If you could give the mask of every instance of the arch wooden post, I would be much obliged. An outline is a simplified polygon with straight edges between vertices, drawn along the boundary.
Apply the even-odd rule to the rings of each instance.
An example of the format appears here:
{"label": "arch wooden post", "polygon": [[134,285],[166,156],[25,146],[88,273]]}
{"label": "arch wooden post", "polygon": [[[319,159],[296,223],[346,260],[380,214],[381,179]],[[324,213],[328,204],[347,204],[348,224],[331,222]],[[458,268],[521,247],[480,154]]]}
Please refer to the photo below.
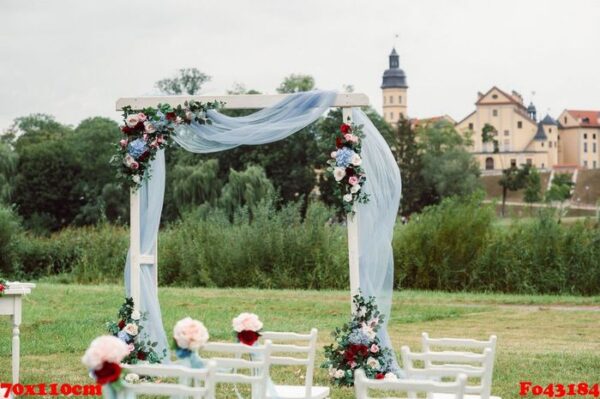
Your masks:
{"label": "arch wooden post", "polygon": [[134,310],[140,311],[140,294],[141,290],[140,285],[140,271],[141,266],[140,261],[141,250],[140,201],[139,190],[132,188],[130,191],[130,279],[129,283],[130,295],[134,302]]}
{"label": "arch wooden post", "polygon": [[[359,293],[360,282],[359,267],[359,250],[358,239],[359,235],[358,224],[358,210],[355,204],[354,209],[354,215],[347,215],[347,222],[348,245],[349,257],[349,273],[351,297],[351,305],[353,314],[355,310],[352,302],[352,298]],[[349,124],[352,122],[352,107],[343,107],[342,110],[343,122]]]}

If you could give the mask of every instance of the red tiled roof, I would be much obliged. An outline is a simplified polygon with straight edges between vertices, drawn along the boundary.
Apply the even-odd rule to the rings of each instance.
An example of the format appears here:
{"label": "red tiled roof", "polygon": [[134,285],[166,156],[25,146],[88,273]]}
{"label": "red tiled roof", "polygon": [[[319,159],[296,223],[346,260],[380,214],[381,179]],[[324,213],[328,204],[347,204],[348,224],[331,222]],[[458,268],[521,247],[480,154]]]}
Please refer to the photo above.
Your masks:
{"label": "red tiled roof", "polygon": [[600,127],[600,111],[578,110],[565,110],[574,118],[575,118],[581,127]]}

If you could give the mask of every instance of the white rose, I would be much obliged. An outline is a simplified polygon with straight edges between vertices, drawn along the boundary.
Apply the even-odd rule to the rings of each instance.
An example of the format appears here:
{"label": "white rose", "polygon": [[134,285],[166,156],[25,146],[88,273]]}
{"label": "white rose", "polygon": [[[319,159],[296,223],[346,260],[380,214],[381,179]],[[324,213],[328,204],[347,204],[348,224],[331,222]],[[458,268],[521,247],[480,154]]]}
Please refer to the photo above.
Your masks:
{"label": "white rose", "polygon": [[384,379],[389,380],[398,380],[398,379],[397,375],[391,372],[389,372],[385,374]]}
{"label": "white rose", "polygon": [[252,313],[242,313],[232,320],[232,325],[233,329],[237,332],[246,331],[252,331],[257,332],[261,330],[263,326],[263,324],[259,319],[257,315]]}
{"label": "white rose", "polygon": [[138,115],[128,115],[126,119],[126,125],[131,128],[135,127],[140,121],[140,119]]}
{"label": "white rose", "polygon": [[367,365],[372,368],[377,370],[378,368],[379,370],[380,365],[378,360],[372,357],[369,357],[367,360]]}
{"label": "white rose", "polygon": [[357,185],[352,186],[350,190],[353,194],[357,193],[360,189],[360,185],[357,184]]}
{"label": "white rose", "polygon": [[190,121],[193,119],[194,115],[191,111],[192,110],[186,110],[185,113],[185,118]]}
{"label": "white rose", "polygon": [[123,329],[127,334],[133,337],[137,336],[138,334],[138,327],[137,325],[133,323],[128,323]]}
{"label": "white rose", "polygon": [[343,200],[347,202],[352,202],[353,198],[352,194],[346,194],[343,196]]}
{"label": "white rose", "polygon": [[131,155],[127,154],[124,159],[123,162],[127,167],[130,167],[135,161],[135,160]]}
{"label": "white rose", "polygon": [[113,336],[102,336],[93,340],[89,347],[86,351],[82,359],[83,364],[87,366],[90,369],[99,370],[105,362],[114,363],[120,363],[129,353],[128,345],[118,338]]}
{"label": "white rose", "polygon": [[351,163],[356,166],[357,166],[361,165],[362,161],[361,157],[357,154],[356,153],[352,156]]}
{"label": "white rose", "polygon": [[150,122],[146,121],[145,123],[144,121],[145,132],[148,133],[152,133],[156,132],[156,127]]}
{"label": "white rose", "polygon": [[131,318],[134,320],[139,320],[141,316],[139,311],[138,310],[134,310],[131,315]]}
{"label": "white rose", "polygon": [[340,167],[336,167],[335,169],[334,167],[334,172],[333,172],[335,180],[339,182],[340,181],[344,178],[346,174],[345,169]]}
{"label": "white rose", "polygon": [[337,151],[334,151],[330,153],[331,158],[336,158],[337,156]]}
{"label": "white rose", "polygon": [[140,378],[138,374],[132,373],[130,373],[126,375],[125,380],[128,383],[132,384],[136,383],[140,381]]}
{"label": "white rose", "polygon": [[374,339],[376,336],[376,334],[372,327],[364,323],[363,322],[361,330],[369,339]]}
{"label": "white rose", "polygon": [[345,376],[345,372],[342,370],[341,369],[337,369],[334,373],[334,378],[338,378],[336,379],[343,378]]}

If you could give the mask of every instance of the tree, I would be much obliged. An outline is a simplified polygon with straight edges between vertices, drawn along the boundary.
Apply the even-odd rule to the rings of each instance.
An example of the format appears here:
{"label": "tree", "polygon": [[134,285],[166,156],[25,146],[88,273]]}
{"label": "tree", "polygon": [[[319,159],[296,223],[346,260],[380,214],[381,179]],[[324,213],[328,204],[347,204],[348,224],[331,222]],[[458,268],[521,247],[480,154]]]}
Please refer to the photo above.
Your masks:
{"label": "tree", "polygon": [[15,119],[12,125],[3,135],[3,141],[14,147],[16,152],[20,153],[22,149],[28,145],[47,142],[56,139],[63,139],[72,133],[72,129],[68,126],[61,124],[55,120],[53,116],[45,114],[38,113]]}
{"label": "tree", "polygon": [[308,91],[315,89],[315,81],[313,77],[309,75],[299,74],[292,74],[286,77],[277,89],[277,93],[294,93]]}
{"label": "tree", "polygon": [[170,95],[178,95],[182,94],[195,95],[201,90],[203,84],[204,84],[212,78],[208,75],[201,72],[196,68],[180,68],[173,78],[166,78],[156,82],[156,86],[162,93]]}
{"label": "tree", "polygon": [[555,201],[559,202],[563,202],[571,198],[571,191],[574,184],[571,179],[571,175],[566,173],[555,175],[552,181],[551,186],[546,195],[546,201],[549,202]]}
{"label": "tree", "polygon": [[217,159],[210,159],[201,162],[195,165],[175,165],[172,175],[173,199],[179,213],[181,214],[190,208],[206,203],[212,206],[216,205],[221,193],[223,182],[218,176],[219,166]]}
{"label": "tree", "polygon": [[524,201],[527,203],[532,203],[541,201],[541,180],[540,175],[536,168],[531,168],[530,172],[526,180],[524,196]]}
{"label": "tree", "polygon": [[394,153],[400,169],[402,181],[402,194],[400,211],[402,215],[407,216],[414,212],[418,212],[425,206],[433,203],[432,193],[426,184],[423,175],[423,161],[421,152],[416,137],[416,133],[409,120],[401,117],[398,126],[395,145],[392,146]]}
{"label": "tree", "polygon": [[471,153],[467,151],[466,147],[471,144],[469,139],[458,133],[452,124],[444,121],[426,125],[418,128],[417,135],[420,141],[419,147],[422,152],[422,172],[425,185],[434,191],[434,203],[439,202],[442,198],[452,196],[463,196],[471,194],[480,187],[479,176],[479,168]]}
{"label": "tree", "polygon": [[262,201],[272,199],[274,194],[274,189],[272,184],[267,177],[264,170],[258,166],[249,166],[243,171],[230,170],[229,177],[227,184],[223,188],[222,194],[219,203],[227,213],[232,220],[236,211],[243,207],[247,207],[251,215],[256,206]]}
{"label": "tree", "polygon": [[505,206],[507,193],[510,189],[510,191],[516,191],[525,187],[527,183],[527,179],[529,175],[531,170],[531,166],[527,164],[523,164],[520,168],[513,166],[509,168],[503,170],[503,174],[499,182],[502,187],[502,203],[501,214],[504,218],[505,214]]}
{"label": "tree", "polygon": [[14,178],[17,172],[18,158],[17,153],[11,148],[9,144],[0,141],[0,203],[10,204],[14,188]]}

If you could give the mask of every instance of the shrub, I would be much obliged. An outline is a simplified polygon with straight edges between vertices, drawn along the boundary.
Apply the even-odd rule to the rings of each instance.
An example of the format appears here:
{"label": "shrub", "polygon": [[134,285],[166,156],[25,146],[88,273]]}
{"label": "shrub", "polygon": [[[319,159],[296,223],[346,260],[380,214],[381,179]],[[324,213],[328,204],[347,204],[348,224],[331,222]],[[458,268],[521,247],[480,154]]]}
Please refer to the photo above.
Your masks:
{"label": "shrub", "polygon": [[18,217],[11,208],[0,205],[0,276],[9,277],[17,273],[17,249],[15,245],[16,239],[21,233],[21,228],[20,221]]}

